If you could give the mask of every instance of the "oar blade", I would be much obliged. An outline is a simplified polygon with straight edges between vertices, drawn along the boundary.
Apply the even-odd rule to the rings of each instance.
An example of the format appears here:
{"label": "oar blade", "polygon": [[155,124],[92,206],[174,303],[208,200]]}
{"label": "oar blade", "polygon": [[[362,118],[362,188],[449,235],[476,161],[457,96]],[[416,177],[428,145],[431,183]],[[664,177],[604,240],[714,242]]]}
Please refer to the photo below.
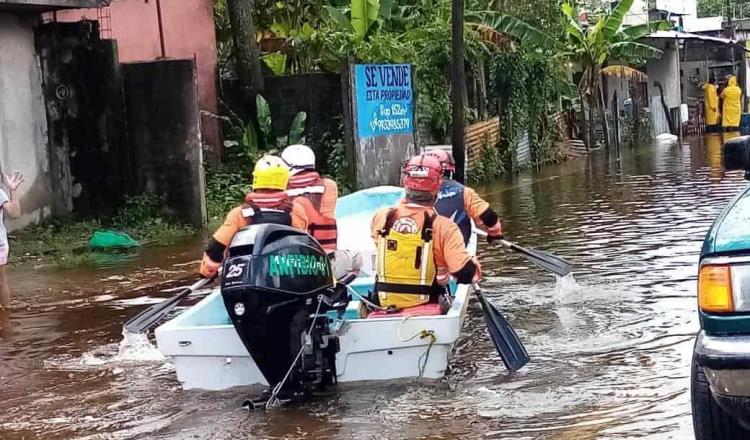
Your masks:
{"label": "oar blade", "polygon": [[570,264],[563,260],[557,257],[542,251],[526,249],[525,254],[530,261],[541,268],[562,277],[567,276],[572,271]]}
{"label": "oar blade", "polygon": [[510,372],[514,372],[520,369],[530,361],[529,355],[516,333],[507,320],[501,313],[478,292],[478,296],[491,339],[502,360],[506,367]]}
{"label": "oar blade", "polygon": [[124,329],[130,333],[141,333],[146,331],[166,316],[170,311],[174,309],[181,300],[193,291],[189,288],[185,288],[181,293],[167,300],[150,307],[129,320],[124,325]]}

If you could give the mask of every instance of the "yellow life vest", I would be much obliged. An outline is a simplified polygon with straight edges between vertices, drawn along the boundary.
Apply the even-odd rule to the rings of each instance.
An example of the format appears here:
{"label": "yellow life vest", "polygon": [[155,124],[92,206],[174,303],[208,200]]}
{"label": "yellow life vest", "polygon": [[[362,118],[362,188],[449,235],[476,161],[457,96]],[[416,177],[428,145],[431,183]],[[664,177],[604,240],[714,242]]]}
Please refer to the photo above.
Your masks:
{"label": "yellow life vest", "polygon": [[435,217],[425,213],[425,219],[421,231],[407,232],[401,232],[393,229],[396,213],[395,208],[388,213],[385,227],[379,232],[378,247],[376,290],[381,306],[385,307],[406,308],[428,303],[431,295],[435,290],[433,286],[436,275],[436,268],[434,260],[432,223]]}

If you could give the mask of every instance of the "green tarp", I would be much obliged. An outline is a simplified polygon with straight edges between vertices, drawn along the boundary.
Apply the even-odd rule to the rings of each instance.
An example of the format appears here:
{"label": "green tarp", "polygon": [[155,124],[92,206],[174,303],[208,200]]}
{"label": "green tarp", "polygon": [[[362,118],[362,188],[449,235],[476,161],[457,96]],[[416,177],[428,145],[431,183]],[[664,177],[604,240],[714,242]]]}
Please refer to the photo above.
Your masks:
{"label": "green tarp", "polygon": [[92,236],[88,244],[89,247],[95,249],[131,248],[139,246],[139,243],[125,233],[109,230],[103,230],[101,231],[96,231]]}

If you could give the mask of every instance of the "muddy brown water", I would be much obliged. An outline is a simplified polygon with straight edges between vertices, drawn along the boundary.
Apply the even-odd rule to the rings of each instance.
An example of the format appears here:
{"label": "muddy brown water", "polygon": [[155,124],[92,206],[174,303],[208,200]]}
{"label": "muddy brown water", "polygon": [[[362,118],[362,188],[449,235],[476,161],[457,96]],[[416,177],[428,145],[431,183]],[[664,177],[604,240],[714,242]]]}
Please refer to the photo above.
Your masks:
{"label": "muddy brown water", "polygon": [[624,153],[619,164],[603,153],[478,189],[502,212],[506,233],[526,245],[553,251],[572,262],[580,290],[555,285],[555,279],[506,251],[481,247],[486,295],[507,314],[532,356],[532,362],[520,372],[507,376],[486,335],[479,308],[472,305],[447,378],[436,383],[402,383],[342,387],[335,395],[297,407],[249,414],[239,408],[244,391],[208,392],[181,390],[171,367],[163,362],[125,362],[116,359],[122,323],[160,295],[153,286],[188,277],[201,248],[200,239],[177,246],[143,249],[137,258],[102,262],[101,268],[58,272],[38,271],[29,266],[10,270],[15,311],[0,313],[0,439],[32,438],[285,439],[308,438],[333,439],[583,439],[606,438],[692,439],[689,392],[689,375],[692,344],[698,325],[695,303],[697,259],[703,237],[716,214],[745,184],[739,173],[722,173],[719,137],[685,146],[646,146]]}

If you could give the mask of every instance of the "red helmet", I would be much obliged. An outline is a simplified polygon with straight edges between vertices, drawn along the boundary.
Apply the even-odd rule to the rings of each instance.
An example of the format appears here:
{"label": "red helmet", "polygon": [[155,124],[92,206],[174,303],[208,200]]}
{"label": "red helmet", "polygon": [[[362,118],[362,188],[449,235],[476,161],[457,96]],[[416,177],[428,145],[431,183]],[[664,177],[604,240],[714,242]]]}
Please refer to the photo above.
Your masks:
{"label": "red helmet", "polygon": [[429,150],[423,154],[437,158],[441,165],[443,171],[455,172],[455,162],[452,154],[440,148],[435,148],[437,149]]}
{"label": "red helmet", "polygon": [[425,192],[437,193],[440,187],[442,171],[440,161],[434,157],[424,154],[413,157],[406,162],[403,168],[403,185],[406,189]]}

